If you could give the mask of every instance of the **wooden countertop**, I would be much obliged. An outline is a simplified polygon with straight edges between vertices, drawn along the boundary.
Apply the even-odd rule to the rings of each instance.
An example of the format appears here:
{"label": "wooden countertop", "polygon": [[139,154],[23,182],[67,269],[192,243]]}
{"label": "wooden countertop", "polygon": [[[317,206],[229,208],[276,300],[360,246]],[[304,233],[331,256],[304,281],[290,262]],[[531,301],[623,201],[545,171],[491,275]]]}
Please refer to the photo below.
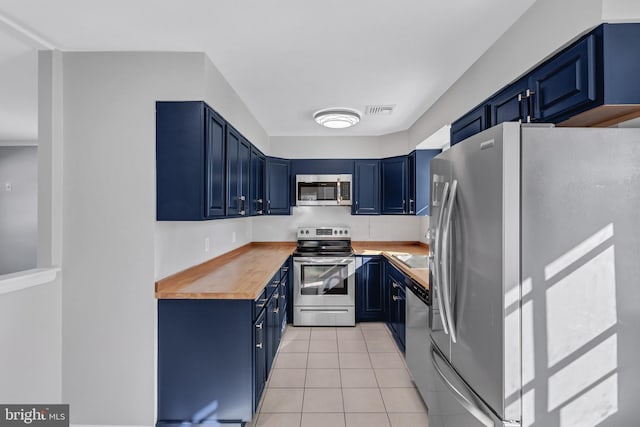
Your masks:
{"label": "wooden countertop", "polygon": [[[296,248],[296,242],[254,242],[158,281],[155,285],[155,296],[159,299],[254,299],[258,297],[266,285]],[[356,255],[382,255],[401,271],[429,290],[429,270],[410,268],[390,256],[395,253],[406,253],[424,255],[428,254],[428,247],[418,242],[351,242]]]}
{"label": "wooden countertop", "polygon": [[254,242],[203,263],[180,272],[156,282],[155,295],[157,299],[254,299],[258,297],[266,285],[279,270],[281,266],[296,248],[296,242],[283,242],[261,243]]}
{"label": "wooden countertop", "polygon": [[429,251],[428,245],[418,242],[352,242],[352,246],[356,255],[382,255],[401,271],[429,291],[429,270],[426,268],[410,268],[391,256],[394,254],[404,254],[427,255]]}

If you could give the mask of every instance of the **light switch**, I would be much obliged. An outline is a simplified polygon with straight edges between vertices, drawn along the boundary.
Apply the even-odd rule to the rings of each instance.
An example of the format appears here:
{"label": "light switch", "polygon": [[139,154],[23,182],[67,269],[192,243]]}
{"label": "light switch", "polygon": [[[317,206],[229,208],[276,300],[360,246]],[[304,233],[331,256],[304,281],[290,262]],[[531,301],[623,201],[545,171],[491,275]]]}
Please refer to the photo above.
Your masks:
{"label": "light switch", "polygon": [[7,192],[11,192],[12,190],[12,184],[10,182],[6,182],[8,183],[5,183],[5,191]]}

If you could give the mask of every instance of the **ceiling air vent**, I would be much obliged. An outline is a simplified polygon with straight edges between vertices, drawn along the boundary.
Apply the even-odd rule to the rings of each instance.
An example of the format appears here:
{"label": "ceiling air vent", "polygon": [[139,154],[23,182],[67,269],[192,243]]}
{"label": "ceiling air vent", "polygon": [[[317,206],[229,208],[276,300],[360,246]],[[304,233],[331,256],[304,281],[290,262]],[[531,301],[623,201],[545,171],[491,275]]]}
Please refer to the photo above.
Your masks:
{"label": "ceiling air vent", "polygon": [[395,108],[395,105],[367,105],[365,111],[365,115],[374,116],[380,116],[393,114],[392,113]]}

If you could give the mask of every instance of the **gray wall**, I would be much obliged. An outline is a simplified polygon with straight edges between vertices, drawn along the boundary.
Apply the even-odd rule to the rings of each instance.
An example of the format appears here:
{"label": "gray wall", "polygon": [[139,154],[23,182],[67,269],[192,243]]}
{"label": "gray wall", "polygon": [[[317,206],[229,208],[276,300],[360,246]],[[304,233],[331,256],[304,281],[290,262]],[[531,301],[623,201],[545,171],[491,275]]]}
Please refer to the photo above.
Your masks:
{"label": "gray wall", "polygon": [[[0,275],[36,268],[37,259],[37,147],[0,146]],[[12,188],[10,192],[6,188],[6,184],[10,184]]]}

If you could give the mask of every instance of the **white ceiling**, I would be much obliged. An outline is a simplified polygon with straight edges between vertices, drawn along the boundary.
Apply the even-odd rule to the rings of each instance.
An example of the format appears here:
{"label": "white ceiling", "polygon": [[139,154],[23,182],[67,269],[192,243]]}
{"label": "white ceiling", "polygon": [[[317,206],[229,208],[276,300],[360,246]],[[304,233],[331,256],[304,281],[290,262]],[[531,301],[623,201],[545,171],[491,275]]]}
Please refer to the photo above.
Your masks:
{"label": "white ceiling", "polygon": [[[1,0],[0,29],[7,33],[7,21],[63,51],[117,51],[124,50],[203,51],[209,56],[270,136],[355,135],[381,135],[403,130],[411,126],[518,17],[522,15],[535,0],[329,0],[312,2],[300,0],[190,0],[184,1],[132,0]],[[35,54],[26,52],[24,40],[0,32],[0,140],[13,134],[35,139]],[[314,123],[311,116],[317,110],[329,107],[350,107],[362,111],[370,104],[396,104],[395,112],[389,116],[365,116],[358,126],[344,130],[328,130]],[[13,38],[17,46],[9,47],[3,38]],[[25,73],[16,72],[20,67],[33,69]],[[4,95],[10,85],[9,99]]]}

